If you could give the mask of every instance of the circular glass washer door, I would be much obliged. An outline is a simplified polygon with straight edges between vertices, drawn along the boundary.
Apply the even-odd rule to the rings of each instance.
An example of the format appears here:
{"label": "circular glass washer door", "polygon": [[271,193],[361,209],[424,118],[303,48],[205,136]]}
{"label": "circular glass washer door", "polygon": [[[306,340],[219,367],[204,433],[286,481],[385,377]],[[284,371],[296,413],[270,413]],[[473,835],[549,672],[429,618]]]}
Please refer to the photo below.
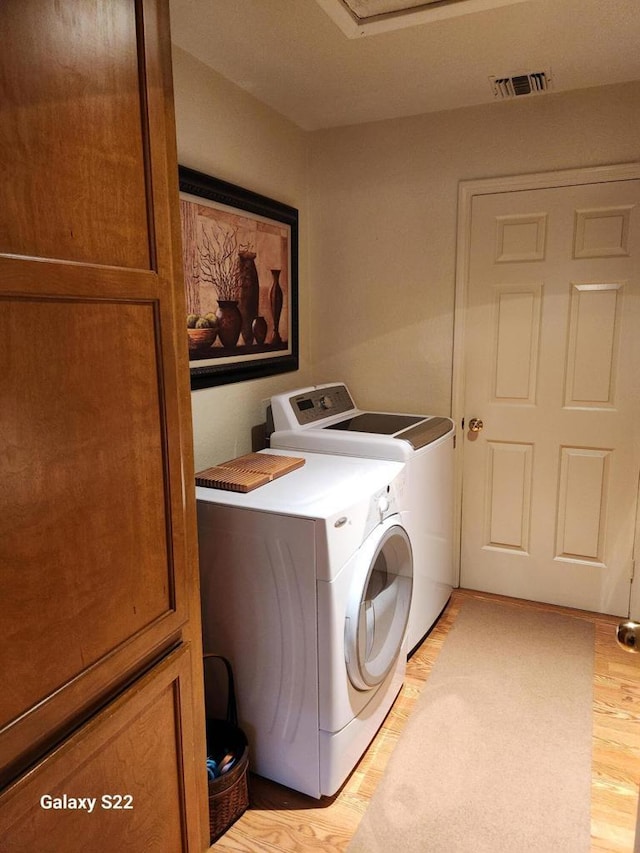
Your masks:
{"label": "circular glass washer door", "polygon": [[387,519],[372,532],[360,548],[348,599],[345,626],[345,657],[350,680],[357,689],[369,690],[381,683],[395,664],[401,651],[408,621],[413,581],[413,562],[410,540],[397,515]]}

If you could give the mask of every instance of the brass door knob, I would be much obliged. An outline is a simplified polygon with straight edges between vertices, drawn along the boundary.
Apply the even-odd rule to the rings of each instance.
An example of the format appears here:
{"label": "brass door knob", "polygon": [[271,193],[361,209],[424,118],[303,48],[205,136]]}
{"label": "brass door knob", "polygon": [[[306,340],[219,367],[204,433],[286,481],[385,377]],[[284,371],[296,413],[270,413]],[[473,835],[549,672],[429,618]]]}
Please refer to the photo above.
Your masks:
{"label": "brass door knob", "polygon": [[468,427],[471,432],[478,432],[482,430],[484,426],[483,421],[478,418],[472,418],[469,422]]}

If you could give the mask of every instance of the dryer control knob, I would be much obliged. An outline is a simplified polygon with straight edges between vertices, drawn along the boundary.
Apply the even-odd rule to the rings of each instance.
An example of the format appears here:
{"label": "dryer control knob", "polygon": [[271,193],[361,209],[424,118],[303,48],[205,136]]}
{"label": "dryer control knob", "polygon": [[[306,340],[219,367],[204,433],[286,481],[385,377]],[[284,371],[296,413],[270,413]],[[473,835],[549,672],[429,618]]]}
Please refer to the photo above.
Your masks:
{"label": "dryer control knob", "polygon": [[333,399],[328,395],[323,395],[319,401],[320,405],[323,410],[327,410],[333,408]]}

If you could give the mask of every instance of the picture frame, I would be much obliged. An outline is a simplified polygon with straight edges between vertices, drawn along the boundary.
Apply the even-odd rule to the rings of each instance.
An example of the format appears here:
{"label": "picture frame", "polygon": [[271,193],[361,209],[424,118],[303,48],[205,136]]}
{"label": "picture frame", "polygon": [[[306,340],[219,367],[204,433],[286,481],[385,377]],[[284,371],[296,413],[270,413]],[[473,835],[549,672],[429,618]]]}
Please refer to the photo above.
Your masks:
{"label": "picture frame", "polygon": [[298,209],[197,171],[179,165],[180,212],[182,235],[182,249],[187,310],[186,329],[192,390],[269,376],[299,369],[298,314]]}

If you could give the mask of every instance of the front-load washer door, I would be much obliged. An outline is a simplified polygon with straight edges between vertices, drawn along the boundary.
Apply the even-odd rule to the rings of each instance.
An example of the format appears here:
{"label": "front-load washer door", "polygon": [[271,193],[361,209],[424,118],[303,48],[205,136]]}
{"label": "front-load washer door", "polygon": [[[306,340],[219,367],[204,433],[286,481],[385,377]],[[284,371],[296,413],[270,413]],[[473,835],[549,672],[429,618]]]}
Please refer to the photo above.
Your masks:
{"label": "front-load washer door", "polygon": [[410,540],[397,515],[388,518],[371,533],[360,548],[347,603],[345,627],[345,654],[348,674],[353,685],[360,690],[370,690],[382,682],[401,654],[408,621],[412,592],[413,564]]}

